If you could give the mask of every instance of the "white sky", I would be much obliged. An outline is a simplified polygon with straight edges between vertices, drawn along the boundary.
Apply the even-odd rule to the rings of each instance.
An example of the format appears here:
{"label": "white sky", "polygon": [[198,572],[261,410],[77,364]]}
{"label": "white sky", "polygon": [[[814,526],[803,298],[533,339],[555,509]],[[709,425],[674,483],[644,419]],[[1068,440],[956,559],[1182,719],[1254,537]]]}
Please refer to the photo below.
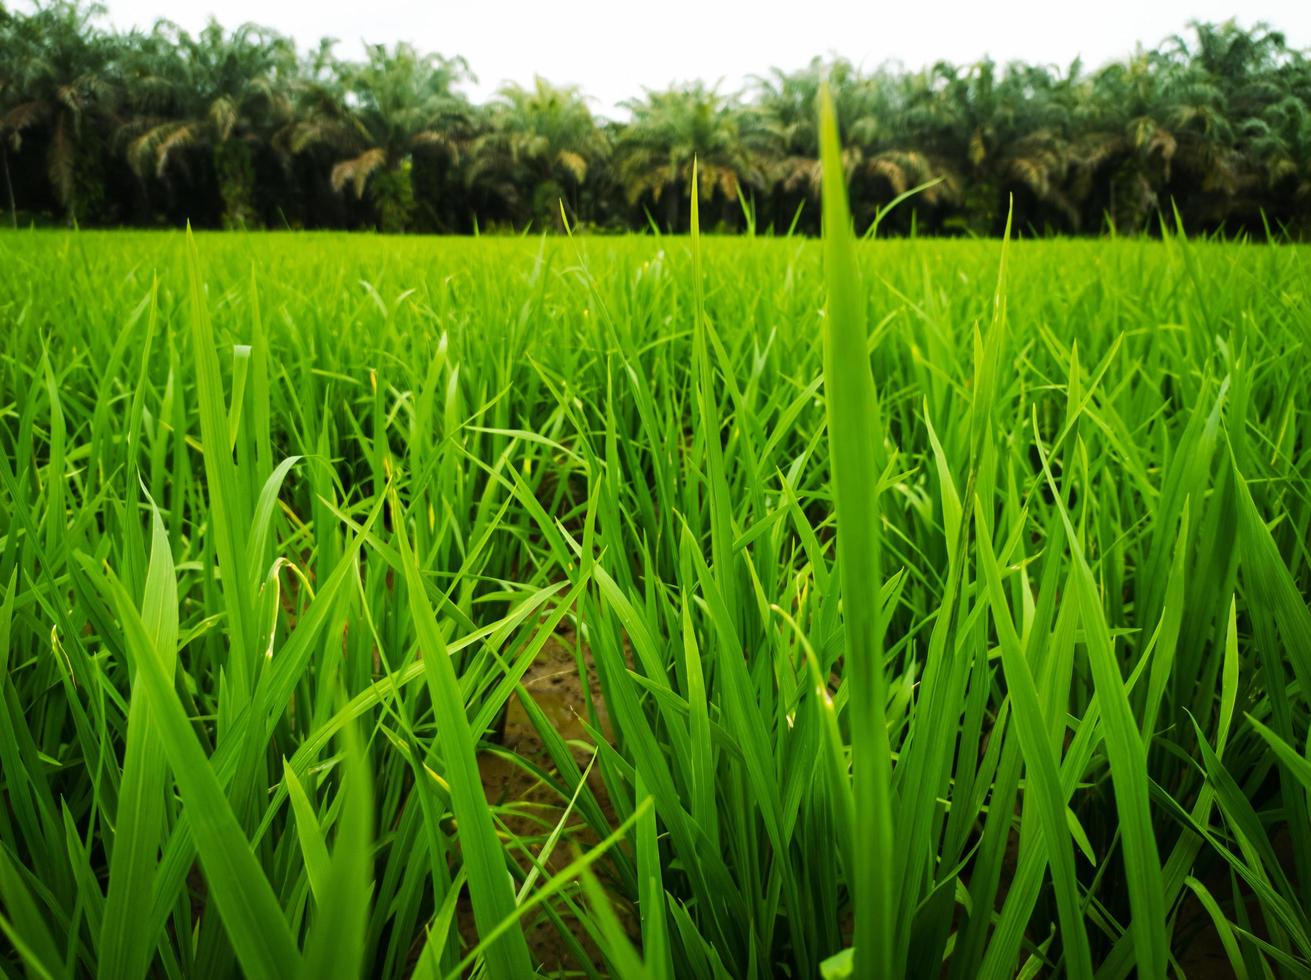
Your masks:
{"label": "white sky", "polygon": [[[725,92],[738,88],[746,77],[772,67],[797,68],[817,54],[837,53],[869,68],[892,58],[914,69],[940,59],[969,63],[987,54],[1000,62],[1015,58],[1064,65],[1080,54],[1091,68],[1132,51],[1137,41],[1152,45],[1194,19],[1220,21],[1236,15],[1236,0],[1084,0],[916,0],[876,3],[871,0],[659,0],[640,4],[617,0],[222,0],[104,0],[114,26],[147,28],[164,13],[190,31],[201,27],[212,12],[229,28],[251,20],[288,34],[306,48],[323,36],[339,38],[338,55],[358,57],[360,42],[411,41],[424,50],[463,55],[480,81],[466,90],[477,99],[487,98],[506,79],[528,84],[537,73],[554,82],[581,85],[599,113],[622,118],[617,102],[678,80],[722,80]],[[1239,21],[1246,26],[1263,19],[1284,32],[1293,46],[1311,49],[1311,0],[1243,0]]]}

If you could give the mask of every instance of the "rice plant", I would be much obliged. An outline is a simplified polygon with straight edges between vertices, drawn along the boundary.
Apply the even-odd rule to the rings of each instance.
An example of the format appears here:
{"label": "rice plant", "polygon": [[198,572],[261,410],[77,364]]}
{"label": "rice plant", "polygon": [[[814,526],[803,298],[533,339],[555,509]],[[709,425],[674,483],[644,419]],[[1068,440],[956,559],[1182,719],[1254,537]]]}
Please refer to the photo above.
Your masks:
{"label": "rice plant", "polygon": [[850,224],[831,113],[824,116],[825,241],[701,237],[672,237],[433,240],[313,235],[16,232],[0,236],[0,872],[0,965],[6,976],[767,977],[1301,976],[1310,971],[1311,409],[1311,252],[1301,247],[1196,241],[877,241]]}

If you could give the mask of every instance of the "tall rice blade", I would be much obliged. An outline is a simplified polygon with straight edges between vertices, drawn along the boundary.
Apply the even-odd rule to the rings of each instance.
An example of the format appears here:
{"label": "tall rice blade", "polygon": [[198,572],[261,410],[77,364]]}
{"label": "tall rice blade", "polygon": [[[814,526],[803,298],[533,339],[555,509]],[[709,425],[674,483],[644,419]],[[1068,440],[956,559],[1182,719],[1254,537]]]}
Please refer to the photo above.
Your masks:
{"label": "tall rice blade", "polygon": [[269,365],[270,361],[267,335],[263,322],[256,279],[256,266],[252,263],[250,273],[249,291],[252,325],[251,343],[254,432],[256,447],[256,471],[261,474],[269,472],[272,467],[270,393]]}
{"label": "tall rice blade", "polygon": [[292,766],[284,760],[284,781],[295,821],[297,835],[310,892],[316,903],[321,905],[325,900],[331,860],[320,824],[312,802]]}
{"label": "tall rice blade", "polygon": [[625,933],[623,926],[611,906],[609,897],[589,869],[584,868],[581,872],[582,885],[603,940],[609,963],[617,980],[655,980],[657,974],[649,970]]}
{"label": "tall rice blade", "polygon": [[1301,785],[1302,791],[1311,793],[1311,762],[1258,720],[1249,716],[1249,721],[1257,732],[1271,748],[1281,764]]}
{"label": "tall rice blade", "polygon": [[823,167],[824,265],[827,299],[824,334],[825,398],[837,526],[837,546],[842,596],[845,668],[850,684],[851,739],[856,831],[853,875],[855,972],[859,976],[895,977],[894,945],[903,911],[894,908],[895,883],[893,879],[895,836],[891,799],[891,755],[885,717],[886,694],[883,661],[883,616],[881,608],[881,517],[877,493],[884,435],[867,348],[865,303],[858,276],[835,111],[826,86],[820,96],[820,151]]}
{"label": "tall rice blade", "polygon": [[[135,662],[137,680],[148,698],[163,747],[179,788],[210,895],[242,968],[249,977],[277,980],[295,975],[301,959],[277,899],[235,817],[217,777],[163,668],[163,660],[148,627],[119,582],[107,575],[88,559],[83,562],[83,569],[106,599],[114,604],[126,635],[126,647]],[[164,573],[147,575],[148,581],[165,582],[173,577],[171,554],[157,551],[156,560],[164,565]],[[155,600],[148,596],[144,605],[148,609]]]}
{"label": "tall rice blade", "polygon": [[47,354],[43,353],[41,366],[50,409],[49,462],[48,466],[51,477],[47,482],[45,555],[48,562],[62,553],[66,527],[66,480],[65,473],[66,453],[65,449],[67,436],[65,415],[58,385]]}
{"label": "tall rice blade", "polygon": [[716,575],[725,583],[724,596],[731,616],[736,617],[737,591],[734,587],[733,537],[730,494],[721,439],[721,423],[714,372],[708,345],[710,327],[705,310],[699,211],[699,181],[698,162],[694,159],[691,186],[691,208],[690,229],[693,264],[693,294],[694,300],[693,355],[696,384],[697,421],[702,444],[705,448],[705,474],[708,491],[712,552]]}
{"label": "tall rice blade", "polygon": [[1311,690],[1311,609],[1299,591],[1266,524],[1259,514],[1246,481],[1233,463],[1241,533],[1241,548],[1243,574],[1256,596],[1262,597],[1257,615],[1268,618],[1275,624],[1294,672],[1304,691]]}
{"label": "tall rice blade", "polygon": [[[150,903],[164,826],[164,808],[168,763],[157,732],[147,694],[139,680],[131,694],[126,748],[101,941],[98,975],[103,978],[136,978],[146,975],[153,943],[150,917],[141,913]],[[162,673],[171,680],[176,670],[178,627],[177,585],[173,576],[168,537],[158,513],[152,510],[152,552],[147,571],[142,616],[152,645],[159,653]]]}
{"label": "tall rice blade", "polygon": [[0,929],[26,966],[30,976],[49,980],[62,975],[61,958],[41,910],[6,848],[0,846],[0,902],[4,907],[0,917]]}
{"label": "tall rice blade", "polygon": [[1014,708],[1012,716],[1026,766],[1025,804],[1035,808],[1055,892],[1067,973],[1074,978],[1091,978],[1093,973],[1091,954],[1079,899],[1077,879],[1057,758],[1049,738],[1037,685],[1015,629],[1001,579],[1001,572],[991,541],[991,532],[983,522],[984,506],[976,500],[974,511],[978,532],[976,538],[978,554],[1002,654],[1003,669]]}
{"label": "tall rice blade", "polygon": [[1084,630],[1084,640],[1104,729],[1104,735],[1123,844],[1125,872],[1132,916],[1130,926],[1140,976],[1165,976],[1169,932],[1167,928],[1162,868],[1151,819],[1146,749],[1133,716],[1095,580],[1044,453],[1042,467],[1067,535],[1072,559],[1067,587],[1078,607]]}
{"label": "tall rice blade", "polygon": [[330,976],[344,978],[360,977],[363,968],[369,901],[373,886],[371,867],[373,840],[373,796],[368,762],[354,724],[348,724],[342,732],[345,754],[345,802],[334,849],[317,903],[317,913],[309,934],[300,974],[306,980]]}
{"label": "tall rice blade", "polygon": [[1216,928],[1217,937],[1221,944],[1233,973],[1235,980],[1248,980],[1249,974],[1233,929],[1218,903],[1203,883],[1190,876],[1185,879],[1185,883],[1192,891]]}
{"label": "tall rice blade", "polygon": [[[999,403],[998,393],[1004,367],[1003,361],[1008,339],[1007,295],[1006,282],[1013,213],[1013,200],[1007,210],[1007,219],[1001,245],[996,284],[992,306],[992,315],[986,334],[980,332],[976,324],[973,334],[973,395],[970,405],[970,462],[973,476],[977,477],[985,443],[988,439],[990,426]],[[967,495],[966,504],[972,503],[971,498]]]}
{"label": "tall rice blade", "polygon": [[231,691],[237,693],[233,708],[240,708],[249,696],[253,670],[251,651],[254,638],[252,617],[255,604],[247,580],[244,542],[250,507],[240,496],[228,435],[228,410],[197,248],[188,228],[187,245],[190,302],[188,310],[196,376],[196,388],[212,534],[220,568],[224,606],[228,619],[231,654],[225,666]]}
{"label": "tall rice blade", "polygon": [[478,944],[460,963],[456,969],[447,974],[445,980],[456,980],[475,959],[510,930],[520,930],[520,920],[531,911],[561,892],[606,855],[615,845],[622,841],[633,827],[653,805],[653,798],[648,797],[639,803],[633,811],[609,836],[578,856],[549,879],[495,927],[483,933]]}
{"label": "tall rice blade", "polygon": [[[503,850],[497,838],[477,764],[475,745],[458,679],[427,594],[416,559],[405,532],[405,516],[393,492],[391,502],[396,540],[426,679],[435,710],[455,818],[460,829],[461,850],[467,871],[474,917],[480,933],[486,935],[515,913],[515,898]],[[528,948],[517,918],[486,950],[486,963],[492,976],[516,977],[532,975]]]}

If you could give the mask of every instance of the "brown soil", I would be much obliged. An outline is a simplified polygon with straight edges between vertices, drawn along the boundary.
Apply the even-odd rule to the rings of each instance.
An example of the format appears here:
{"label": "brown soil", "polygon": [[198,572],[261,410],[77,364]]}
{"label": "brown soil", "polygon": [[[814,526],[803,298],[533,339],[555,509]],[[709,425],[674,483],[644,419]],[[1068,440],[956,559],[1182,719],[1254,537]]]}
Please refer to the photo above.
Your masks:
{"label": "brown soil", "polygon": [[[518,696],[508,702],[500,751],[489,747],[479,754],[479,764],[486,796],[511,832],[526,839],[536,856],[564,814],[570,800],[509,756],[516,756],[556,778],[560,775]],[[558,734],[569,743],[575,761],[581,771],[587,771],[595,750],[585,724],[589,714],[575,655],[577,641],[574,632],[563,629],[557,637],[548,642],[522,679],[523,686]],[[531,951],[546,973],[573,973],[582,967],[569,945],[549,920],[540,916],[524,924]],[[576,852],[596,843],[600,839],[575,808],[566,822],[566,828],[546,863],[547,872],[556,873],[573,859]],[[584,652],[587,690],[596,708],[601,730],[608,739],[613,732],[590,654]],[[619,822],[597,766],[593,766],[587,781],[610,827]],[[565,914],[563,920],[593,966],[602,960],[595,944],[573,917]],[[633,938],[639,935],[636,912],[629,903],[615,895],[615,908]],[[466,940],[477,939],[468,902],[461,902],[460,929]],[[526,871],[531,866],[526,855],[518,854],[515,858]],[[593,867],[604,878],[603,864]]]}

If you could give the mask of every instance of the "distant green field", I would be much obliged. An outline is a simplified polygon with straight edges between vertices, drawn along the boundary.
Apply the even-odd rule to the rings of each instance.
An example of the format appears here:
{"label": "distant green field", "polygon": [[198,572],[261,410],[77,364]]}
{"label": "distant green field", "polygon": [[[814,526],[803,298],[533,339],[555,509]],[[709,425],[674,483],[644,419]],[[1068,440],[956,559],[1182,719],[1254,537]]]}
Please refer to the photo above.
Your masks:
{"label": "distant green field", "polygon": [[[875,242],[856,245],[857,283],[830,262],[829,277],[856,305],[830,307],[820,241],[724,239],[677,238],[425,239],[313,235],[0,233],[0,945],[4,976],[453,976],[811,977],[856,940],[856,976],[953,977],[1303,976],[1311,967],[1311,248],[1185,242]],[[878,415],[829,406],[844,434],[826,426],[825,323],[857,329],[864,310]],[[841,537],[864,512],[877,580],[839,579],[829,448],[835,434],[883,471],[877,482],[843,484]],[[580,723],[527,680],[546,649],[572,668]],[[886,683],[853,681],[852,622],[878,629]],[[860,765],[887,782],[889,823],[868,824]],[[518,774],[508,796],[486,782],[492,760]],[[836,347],[829,375],[862,367]]]}

